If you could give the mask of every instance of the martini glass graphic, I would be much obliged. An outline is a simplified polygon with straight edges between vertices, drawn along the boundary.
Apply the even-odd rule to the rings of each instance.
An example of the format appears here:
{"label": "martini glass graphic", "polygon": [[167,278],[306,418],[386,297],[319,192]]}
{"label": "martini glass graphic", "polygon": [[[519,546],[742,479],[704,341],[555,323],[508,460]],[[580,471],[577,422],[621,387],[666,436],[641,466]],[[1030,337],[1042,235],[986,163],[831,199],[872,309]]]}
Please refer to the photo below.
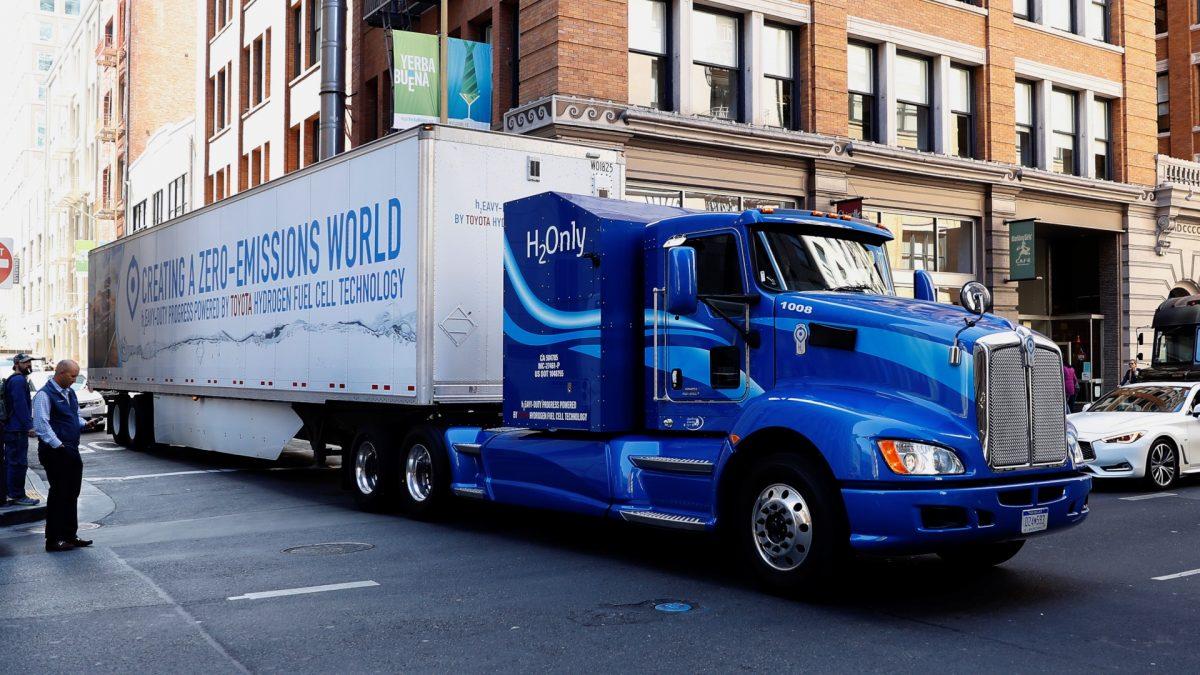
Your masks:
{"label": "martini glass graphic", "polygon": [[459,95],[467,105],[467,111],[466,120],[472,120],[471,107],[480,97],[474,55],[474,49],[472,44],[467,43],[463,79]]}

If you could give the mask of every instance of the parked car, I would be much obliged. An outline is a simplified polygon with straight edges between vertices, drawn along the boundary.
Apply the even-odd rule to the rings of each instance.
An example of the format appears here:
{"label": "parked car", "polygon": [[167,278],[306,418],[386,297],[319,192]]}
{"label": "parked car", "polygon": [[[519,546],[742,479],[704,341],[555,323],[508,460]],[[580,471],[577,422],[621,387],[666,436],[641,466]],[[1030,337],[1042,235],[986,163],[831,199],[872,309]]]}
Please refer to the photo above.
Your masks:
{"label": "parked car", "polygon": [[1075,427],[1085,463],[1083,468],[1094,476],[1104,478],[1130,477],[1144,479],[1155,489],[1169,489],[1183,474],[1200,473],[1200,403],[1197,399],[1200,384],[1185,382],[1152,382],[1118,387],[1078,413],[1068,417]]}
{"label": "parked car", "polygon": [[[101,394],[92,390],[89,385],[86,371],[80,371],[78,378],[72,388],[76,391],[80,409],[80,416],[93,424],[93,430],[104,430],[108,411],[107,403]],[[29,374],[28,379],[32,391],[36,392],[42,388],[55,373],[51,370],[34,370]]]}

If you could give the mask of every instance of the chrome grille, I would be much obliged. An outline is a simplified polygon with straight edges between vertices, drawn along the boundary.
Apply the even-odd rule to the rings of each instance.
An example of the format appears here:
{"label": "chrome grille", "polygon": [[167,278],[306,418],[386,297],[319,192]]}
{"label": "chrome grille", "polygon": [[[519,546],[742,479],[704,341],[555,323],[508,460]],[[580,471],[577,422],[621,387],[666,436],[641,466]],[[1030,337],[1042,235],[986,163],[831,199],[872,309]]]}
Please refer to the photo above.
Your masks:
{"label": "chrome grille", "polygon": [[1064,463],[1067,456],[1064,413],[1065,397],[1063,386],[1061,358],[1056,350],[1039,344],[1036,350],[1032,369],[1026,370],[1019,343],[988,344],[980,353],[984,361],[976,372],[982,376],[983,382],[977,382],[978,412],[990,467],[1001,469]]}

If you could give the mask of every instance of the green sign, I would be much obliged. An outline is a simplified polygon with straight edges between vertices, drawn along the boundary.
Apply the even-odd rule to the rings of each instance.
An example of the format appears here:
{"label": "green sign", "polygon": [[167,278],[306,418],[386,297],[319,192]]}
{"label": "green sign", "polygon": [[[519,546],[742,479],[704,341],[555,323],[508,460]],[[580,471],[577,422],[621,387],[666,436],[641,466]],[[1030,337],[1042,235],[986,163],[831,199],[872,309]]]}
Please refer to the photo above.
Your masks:
{"label": "green sign", "polygon": [[75,240],[75,271],[79,274],[87,274],[88,270],[88,253],[98,245],[94,240]]}
{"label": "green sign", "polygon": [[1036,219],[1027,219],[1023,220],[1010,221],[1010,281],[1034,280],[1037,276],[1035,231],[1036,225]]}
{"label": "green sign", "polygon": [[394,127],[401,128],[428,122],[437,122],[439,115],[439,52],[438,37],[435,35],[402,31],[393,31],[393,54]]}

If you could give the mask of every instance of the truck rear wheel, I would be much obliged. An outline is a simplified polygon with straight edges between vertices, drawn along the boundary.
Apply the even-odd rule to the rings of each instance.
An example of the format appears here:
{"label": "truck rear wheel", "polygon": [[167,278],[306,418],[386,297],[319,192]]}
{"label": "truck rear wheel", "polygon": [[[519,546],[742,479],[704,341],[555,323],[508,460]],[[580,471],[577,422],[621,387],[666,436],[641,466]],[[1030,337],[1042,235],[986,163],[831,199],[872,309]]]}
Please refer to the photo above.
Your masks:
{"label": "truck rear wheel", "polygon": [[394,482],[391,477],[395,473],[388,468],[393,464],[393,454],[390,447],[383,441],[382,435],[376,432],[365,432],[359,434],[352,444],[344,463],[350,474],[350,483],[357,505],[364,510],[375,511],[385,510],[390,504],[395,493]]}
{"label": "truck rear wheel", "polygon": [[1006,542],[966,545],[945,550],[938,552],[939,557],[948,564],[961,568],[974,569],[998,566],[1012,558],[1023,548],[1024,540]]}
{"label": "truck rear wheel", "polygon": [[431,519],[442,515],[450,498],[450,470],[448,456],[440,435],[433,429],[422,427],[414,430],[404,439],[400,456],[399,467],[401,485],[398,491],[401,508],[406,515],[419,519]]}
{"label": "truck rear wheel", "polygon": [[109,429],[115,443],[125,447],[130,447],[130,441],[127,424],[129,415],[130,399],[127,395],[121,394],[113,403],[110,407]]}
{"label": "truck rear wheel", "polygon": [[154,445],[153,409],[153,400],[151,394],[142,394],[132,398],[127,408],[126,421],[126,435],[128,439],[128,446],[136,450],[148,450]]}
{"label": "truck rear wheel", "polygon": [[821,581],[831,578],[848,552],[848,531],[838,495],[815,462],[804,456],[792,454],[775,454],[758,461],[747,473],[739,491],[733,522],[744,562],[757,580],[774,591],[788,593],[817,591]]}

